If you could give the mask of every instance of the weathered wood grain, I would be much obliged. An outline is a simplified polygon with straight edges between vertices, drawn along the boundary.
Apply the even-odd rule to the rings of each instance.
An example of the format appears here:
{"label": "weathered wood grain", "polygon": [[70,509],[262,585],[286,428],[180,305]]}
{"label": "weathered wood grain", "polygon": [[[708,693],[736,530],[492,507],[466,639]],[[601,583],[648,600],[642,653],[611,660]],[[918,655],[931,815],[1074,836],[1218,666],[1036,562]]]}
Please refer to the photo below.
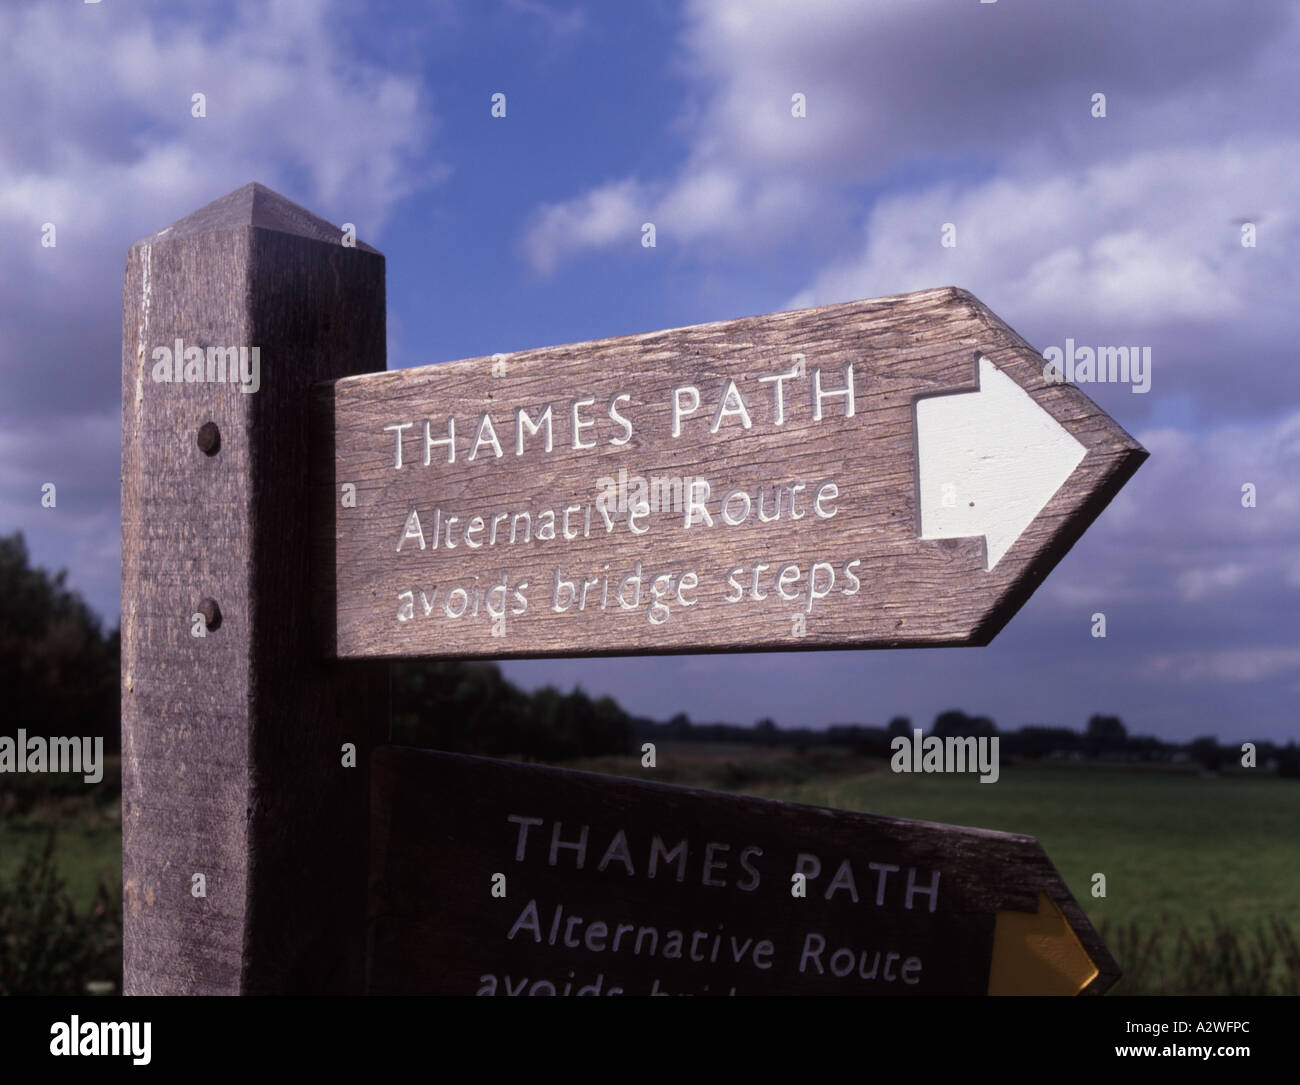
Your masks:
{"label": "weathered wood grain", "polygon": [[[373,763],[371,908],[367,989],[373,993],[507,994],[507,986],[528,994],[575,993],[600,981],[600,993],[751,994],[987,994],[998,912],[1035,912],[1044,892],[1064,914],[1097,973],[1083,993],[1101,994],[1118,979],[1119,970],[1038,843],[1031,837],[810,807],[581,772],[388,746],[376,751]],[[867,952],[866,974],[880,953],[876,976],[832,974],[829,959],[840,947]],[[793,898],[791,875],[809,873],[806,898]],[[684,931],[684,951],[677,957],[666,951],[672,930]],[[821,955],[805,959],[810,933],[825,941]],[[505,898],[491,895],[495,874],[505,875]],[[755,962],[751,952],[766,939],[772,947]],[[654,927],[657,952],[648,933],[635,951],[640,930]],[[619,924],[635,928],[613,948]],[[557,908],[561,909],[557,937],[550,939]],[[817,869],[800,855],[816,856]]]}
{"label": "weathered wood grain", "polygon": [[[330,530],[310,532],[308,426],[309,387],[322,379],[384,368],[385,358],[384,258],[367,246],[343,248],[335,228],[259,185],[246,186],[131,247],[123,292],[122,587],[122,731],[125,990],[134,994],[358,991],[363,957],[369,750],[387,734],[387,674],[368,665],[341,672],[313,660],[308,551],[313,538],[326,540],[322,560],[331,561]],[[250,393],[231,383],[164,383],[153,380],[154,348],[186,345],[259,347],[260,387]],[[202,638],[192,636],[193,614],[215,612],[204,600],[215,602],[221,620]],[[341,746],[356,744],[358,768],[343,768]],[[192,875],[205,875],[206,897],[192,896]]]}
{"label": "weathered wood grain", "polygon": [[[337,482],[356,486],[356,508],[333,502],[335,563],[317,567],[316,596],[335,605],[319,629],[322,652],[338,658],[490,657],[985,644],[995,635],[1147,455],[1076,387],[1045,381],[1042,357],[969,293],[944,289],[338,380],[318,388],[313,456],[333,462]],[[985,355],[1086,448],[1083,459],[1009,551],[987,570],[984,538],[921,539],[915,423],[917,398],[978,389],[978,357]],[[628,479],[707,479],[714,526],[686,525],[686,504],[633,520],[618,510],[609,529],[598,501],[622,470]],[[535,422],[549,403],[555,444],[549,454],[526,426],[520,455],[518,408]],[[805,485],[784,516],[759,523],[757,497],[785,487],[784,508],[796,483]],[[720,522],[720,500],[735,487],[749,492],[750,516],[734,527]],[[825,397],[816,418],[815,371],[825,393],[844,387],[846,365],[854,367],[854,414],[848,418],[843,398]],[[638,606],[620,607],[614,593],[639,561],[645,579]],[[697,387],[701,402],[672,435],[676,388]],[[794,370],[799,355],[805,374],[781,382],[782,418],[777,424],[776,381],[760,379]],[[537,538],[544,509],[556,514],[555,539]],[[425,443],[445,437],[455,417],[455,463],[447,463],[448,447]],[[816,506],[817,488],[830,480],[836,497]],[[745,501],[734,496],[729,511],[739,520]],[[662,607],[647,596],[658,578]],[[563,516],[571,507],[570,534],[564,539]],[[574,448],[574,401],[581,426]],[[809,600],[810,584],[827,594]]]}

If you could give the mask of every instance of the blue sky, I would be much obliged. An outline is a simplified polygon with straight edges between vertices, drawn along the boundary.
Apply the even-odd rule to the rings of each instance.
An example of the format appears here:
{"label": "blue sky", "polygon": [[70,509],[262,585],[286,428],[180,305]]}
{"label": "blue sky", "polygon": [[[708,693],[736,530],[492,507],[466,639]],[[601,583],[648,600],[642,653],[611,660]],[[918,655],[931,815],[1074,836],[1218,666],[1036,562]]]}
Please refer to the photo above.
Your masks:
{"label": "blue sky", "polygon": [[[111,624],[119,612],[120,291],[124,254],[132,242],[253,179],[335,222],[351,221],[387,258],[391,369],[951,284],[968,288],[1039,348],[1065,342],[1152,346],[1152,391],[1090,384],[1084,390],[1151,450],[1151,459],[991,647],[973,649],[507,663],[517,681],[608,692],[638,714],[819,726],[908,715],[923,723],[950,706],[989,715],[1005,728],[1040,722],[1080,727],[1094,711],[1119,713],[1132,730],[1172,738],[1296,737],[1300,725],[1300,367],[1296,363],[1300,123],[1294,58],[1300,51],[1300,13],[1293,4],[978,3],[974,0],[570,4],[525,0],[485,3],[219,3],[178,15],[166,3],[8,3],[0,13],[0,531],[24,530],[37,563],[61,568]],[[58,507],[40,508],[42,482],[58,483]],[[1089,635],[1094,611],[1107,613],[1107,639]],[[958,225],[956,249],[938,244],[942,223]],[[642,222],[656,222],[657,247],[640,246]],[[507,94],[507,117],[489,116],[494,92]],[[793,92],[807,95],[807,117],[790,117]],[[40,246],[44,222],[57,224],[57,248]],[[207,117],[191,117],[192,93],[207,95]],[[1257,507],[1241,507],[1242,483],[1257,485]],[[1256,224],[1256,247],[1241,246],[1241,223]],[[1095,92],[1107,94],[1106,117],[1090,115]]]}

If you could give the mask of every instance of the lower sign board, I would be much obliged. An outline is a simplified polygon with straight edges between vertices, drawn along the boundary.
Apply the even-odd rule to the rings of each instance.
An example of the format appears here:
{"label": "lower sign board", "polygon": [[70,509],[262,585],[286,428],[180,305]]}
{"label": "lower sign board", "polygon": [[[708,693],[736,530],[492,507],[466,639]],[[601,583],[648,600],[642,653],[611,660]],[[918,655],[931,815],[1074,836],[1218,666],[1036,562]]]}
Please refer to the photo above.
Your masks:
{"label": "lower sign board", "polygon": [[1038,843],[1032,837],[825,809],[561,769],[383,746],[374,756],[368,989],[371,993],[536,995],[979,994],[1099,994],[1117,981],[1119,969]]}

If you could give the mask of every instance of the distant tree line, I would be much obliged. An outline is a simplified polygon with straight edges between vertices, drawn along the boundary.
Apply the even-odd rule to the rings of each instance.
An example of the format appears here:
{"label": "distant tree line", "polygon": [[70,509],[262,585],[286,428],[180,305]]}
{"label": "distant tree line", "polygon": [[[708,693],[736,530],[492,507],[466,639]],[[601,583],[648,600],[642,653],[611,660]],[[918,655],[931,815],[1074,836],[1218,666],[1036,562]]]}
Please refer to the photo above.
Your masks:
{"label": "distant tree line", "polygon": [[[1129,735],[1121,719],[1111,715],[1093,714],[1083,732],[1059,726],[1032,725],[1001,733],[990,718],[951,710],[939,713],[924,734],[945,737],[999,737],[999,756],[1028,759],[1055,758],[1145,762],[1196,761],[1210,772],[1242,761],[1241,744],[1220,745],[1215,736],[1202,736],[1187,744],[1169,743],[1152,736]],[[799,750],[823,747],[844,747],[866,757],[888,757],[894,737],[911,735],[915,728],[909,717],[895,717],[884,727],[856,724],[835,724],[824,729],[780,728],[769,718],[760,719],[753,727],[726,723],[695,724],[681,712],[666,723],[633,719],[633,742],[672,740],[790,747]],[[1285,746],[1266,740],[1254,740],[1257,767],[1274,767],[1279,775],[1300,778],[1300,752],[1294,740]]]}
{"label": "distant tree line", "polygon": [[609,696],[594,699],[578,688],[565,695],[549,685],[528,694],[503,677],[497,664],[489,662],[413,662],[394,663],[391,668],[392,741],[399,744],[490,756],[517,756],[540,761],[563,761],[580,757],[627,753],[631,747],[631,721],[627,713]]}
{"label": "distant tree line", "polygon": [[[887,757],[893,737],[912,734],[911,720],[897,716],[884,727],[840,723],[825,729],[780,728],[768,717],[751,727],[728,723],[694,723],[682,712],[665,723],[631,716],[609,696],[593,698],[578,688],[566,694],[548,686],[528,694],[506,679],[495,662],[409,661],[393,664],[390,670],[392,742],[490,756],[514,756],[543,761],[636,752],[644,741],[698,741],[808,748],[840,746],[864,756]],[[103,736],[107,750],[119,749],[120,630],[103,631],[99,618],[66,583],[66,573],[32,569],[21,532],[0,540],[0,735],[28,734]],[[991,719],[953,710],[940,713],[926,733],[941,736],[999,736],[1001,757],[1036,759],[1052,757],[1148,761],[1194,759],[1210,770],[1241,762],[1241,744],[1220,745],[1214,736],[1203,736],[1184,746],[1146,736],[1131,736],[1118,717],[1094,714],[1082,733],[1064,727],[1030,726],[1002,734]],[[1288,746],[1256,741],[1257,766],[1275,765],[1279,775],[1300,777],[1300,754],[1293,740]]]}

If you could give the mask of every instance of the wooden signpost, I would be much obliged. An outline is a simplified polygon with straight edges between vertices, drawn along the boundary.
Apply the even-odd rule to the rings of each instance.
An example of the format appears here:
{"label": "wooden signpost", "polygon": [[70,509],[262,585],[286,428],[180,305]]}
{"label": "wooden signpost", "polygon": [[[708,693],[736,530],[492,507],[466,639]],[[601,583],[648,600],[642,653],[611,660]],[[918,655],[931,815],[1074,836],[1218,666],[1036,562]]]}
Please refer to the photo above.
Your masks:
{"label": "wooden signpost", "polygon": [[624,993],[1103,992],[1119,972],[1033,839],[382,746],[388,709],[383,659],[987,644],[1147,455],[1075,387],[1045,381],[1041,357],[969,294],[953,288],[390,373],[384,369],[383,256],[262,186],[249,184],[132,247],[124,286],[122,708],[125,985],[128,993],[412,991]]}

